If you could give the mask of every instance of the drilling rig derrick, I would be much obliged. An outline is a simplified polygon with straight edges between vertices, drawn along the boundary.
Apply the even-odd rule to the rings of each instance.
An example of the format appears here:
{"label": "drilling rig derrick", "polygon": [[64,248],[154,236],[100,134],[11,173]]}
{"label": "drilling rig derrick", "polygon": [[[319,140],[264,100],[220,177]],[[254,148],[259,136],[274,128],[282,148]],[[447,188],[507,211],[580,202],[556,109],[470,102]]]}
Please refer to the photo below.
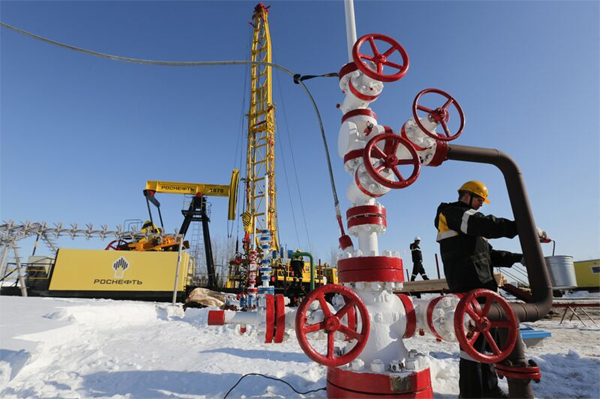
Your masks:
{"label": "drilling rig derrick", "polygon": [[[275,108],[272,98],[272,68],[264,64],[254,63],[251,68],[251,82],[250,105],[248,116],[248,131],[246,193],[246,210],[242,216],[243,220],[246,239],[255,249],[260,246],[258,232],[268,230],[272,238],[271,249],[277,251],[279,247],[277,228],[275,177]],[[268,8],[263,3],[259,3],[254,10],[252,24],[254,28],[252,41],[251,62],[272,63],[271,42],[268,19]]]}

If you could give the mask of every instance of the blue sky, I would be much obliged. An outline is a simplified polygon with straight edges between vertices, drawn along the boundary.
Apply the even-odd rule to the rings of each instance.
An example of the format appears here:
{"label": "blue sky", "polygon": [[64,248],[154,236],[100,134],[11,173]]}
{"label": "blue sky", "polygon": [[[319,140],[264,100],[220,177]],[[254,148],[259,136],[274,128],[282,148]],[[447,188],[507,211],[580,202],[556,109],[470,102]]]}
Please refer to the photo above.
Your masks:
{"label": "blue sky", "polygon": [[[0,76],[0,218],[4,220],[107,224],[112,228],[128,219],[146,219],[146,207],[142,192],[147,180],[227,184],[232,168],[240,166],[238,141],[243,132],[247,69],[243,67],[166,67],[131,64],[97,58],[50,45],[0,28]],[[382,95],[371,105],[381,123],[398,130],[409,117],[414,95],[426,88],[438,88],[453,94],[466,113],[466,130],[454,144],[500,149],[514,158],[522,170],[536,222],[556,240],[556,254],[572,255],[576,261],[600,257],[600,176],[599,75],[600,47],[599,3],[595,1],[443,1],[356,1],[355,6],[358,36],[374,32],[388,35],[403,45],[410,58],[410,70],[402,80],[386,84]],[[1,1],[1,21],[50,39],[83,48],[125,57],[170,61],[248,60],[253,1],[120,2],[26,1]],[[274,76],[277,130],[277,179],[281,242],[291,249],[309,250],[326,262],[337,245],[338,234],[324,151],[315,115],[302,89],[279,71]],[[457,188],[468,179],[486,182],[492,203],[481,211],[512,219],[512,213],[502,175],[495,167],[449,161],[436,168],[424,167],[415,185],[394,191],[380,199],[388,211],[388,231],[380,240],[380,248],[405,252],[415,235],[421,236],[426,269],[435,275],[434,253],[438,251],[433,220],[438,203],[455,201]],[[274,61],[301,75],[335,72],[348,61],[342,1],[271,1],[270,16]],[[344,171],[336,147],[341,114],[334,106],[344,99],[335,78],[306,81],[322,114],[343,213],[349,205],[344,193],[351,178]],[[162,195],[163,215],[168,231],[180,226],[182,197]],[[212,237],[226,237],[226,200],[212,198]],[[494,248],[520,251],[518,240],[494,240]],[[65,245],[90,248],[104,245],[80,240]],[[544,253],[551,256],[552,246],[544,245]],[[404,267],[411,267],[408,255]]]}

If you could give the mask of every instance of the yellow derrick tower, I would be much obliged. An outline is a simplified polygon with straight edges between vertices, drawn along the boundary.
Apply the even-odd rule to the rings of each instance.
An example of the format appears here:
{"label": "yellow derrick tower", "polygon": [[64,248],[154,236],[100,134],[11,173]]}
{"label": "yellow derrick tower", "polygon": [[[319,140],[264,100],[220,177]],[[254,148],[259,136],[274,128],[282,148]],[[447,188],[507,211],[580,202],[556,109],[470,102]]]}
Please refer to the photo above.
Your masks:
{"label": "yellow derrick tower", "polygon": [[[253,64],[251,68],[251,83],[250,106],[248,117],[248,131],[246,197],[246,210],[242,216],[247,241],[258,247],[261,230],[269,230],[272,238],[272,250],[278,250],[279,246],[277,230],[276,193],[275,186],[275,107],[272,101],[272,67],[262,64]],[[251,58],[253,62],[272,63],[271,42],[268,20],[268,8],[263,3],[259,3],[255,8],[253,15],[253,34]]]}

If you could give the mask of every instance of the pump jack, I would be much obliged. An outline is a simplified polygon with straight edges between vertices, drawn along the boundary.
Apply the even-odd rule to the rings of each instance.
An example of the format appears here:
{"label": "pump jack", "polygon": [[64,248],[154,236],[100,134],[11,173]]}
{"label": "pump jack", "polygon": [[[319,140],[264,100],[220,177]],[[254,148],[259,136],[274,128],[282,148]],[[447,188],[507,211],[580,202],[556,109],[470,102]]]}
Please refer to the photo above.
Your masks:
{"label": "pump jack", "polygon": [[[209,287],[216,287],[215,270],[209,226],[210,219],[207,212],[207,196],[229,197],[228,219],[233,220],[235,216],[235,211],[237,200],[237,189],[239,178],[239,170],[233,169],[230,185],[217,185],[156,181],[148,181],[143,192],[146,199],[151,226],[146,228],[146,236],[134,242],[126,242],[122,241],[117,245],[109,244],[108,249],[139,251],[178,251],[180,243],[184,249],[189,248],[189,241],[182,241],[192,222],[201,222],[202,224]],[[163,235],[164,226],[159,202],[154,195],[158,193],[185,194],[193,195],[188,209],[180,211],[185,216],[177,235]],[[154,205],[157,209],[160,223],[160,228],[155,227],[153,215],[150,204]]]}

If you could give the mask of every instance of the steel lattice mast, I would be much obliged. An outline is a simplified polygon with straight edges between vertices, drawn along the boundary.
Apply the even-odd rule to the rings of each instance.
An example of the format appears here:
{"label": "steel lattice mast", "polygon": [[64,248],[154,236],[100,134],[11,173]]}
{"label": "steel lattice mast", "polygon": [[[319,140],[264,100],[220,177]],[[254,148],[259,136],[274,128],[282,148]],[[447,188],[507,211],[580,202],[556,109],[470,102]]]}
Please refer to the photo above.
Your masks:
{"label": "steel lattice mast", "polygon": [[[253,64],[251,68],[251,84],[250,107],[248,117],[247,179],[246,184],[246,212],[242,215],[247,238],[258,247],[258,240],[260,231],[269,229],[272,239],[272,249],[278,250],[279,246],[277,231],[276,197],[275,182],[275,119],[274,113],[275,107],[272,101],[272,68],[263,64]],[[272,63],[271,42],[268,20],[268,9],[263,3],[259,3],[255,8],[253,16],[253,33],[251,61]]]}

